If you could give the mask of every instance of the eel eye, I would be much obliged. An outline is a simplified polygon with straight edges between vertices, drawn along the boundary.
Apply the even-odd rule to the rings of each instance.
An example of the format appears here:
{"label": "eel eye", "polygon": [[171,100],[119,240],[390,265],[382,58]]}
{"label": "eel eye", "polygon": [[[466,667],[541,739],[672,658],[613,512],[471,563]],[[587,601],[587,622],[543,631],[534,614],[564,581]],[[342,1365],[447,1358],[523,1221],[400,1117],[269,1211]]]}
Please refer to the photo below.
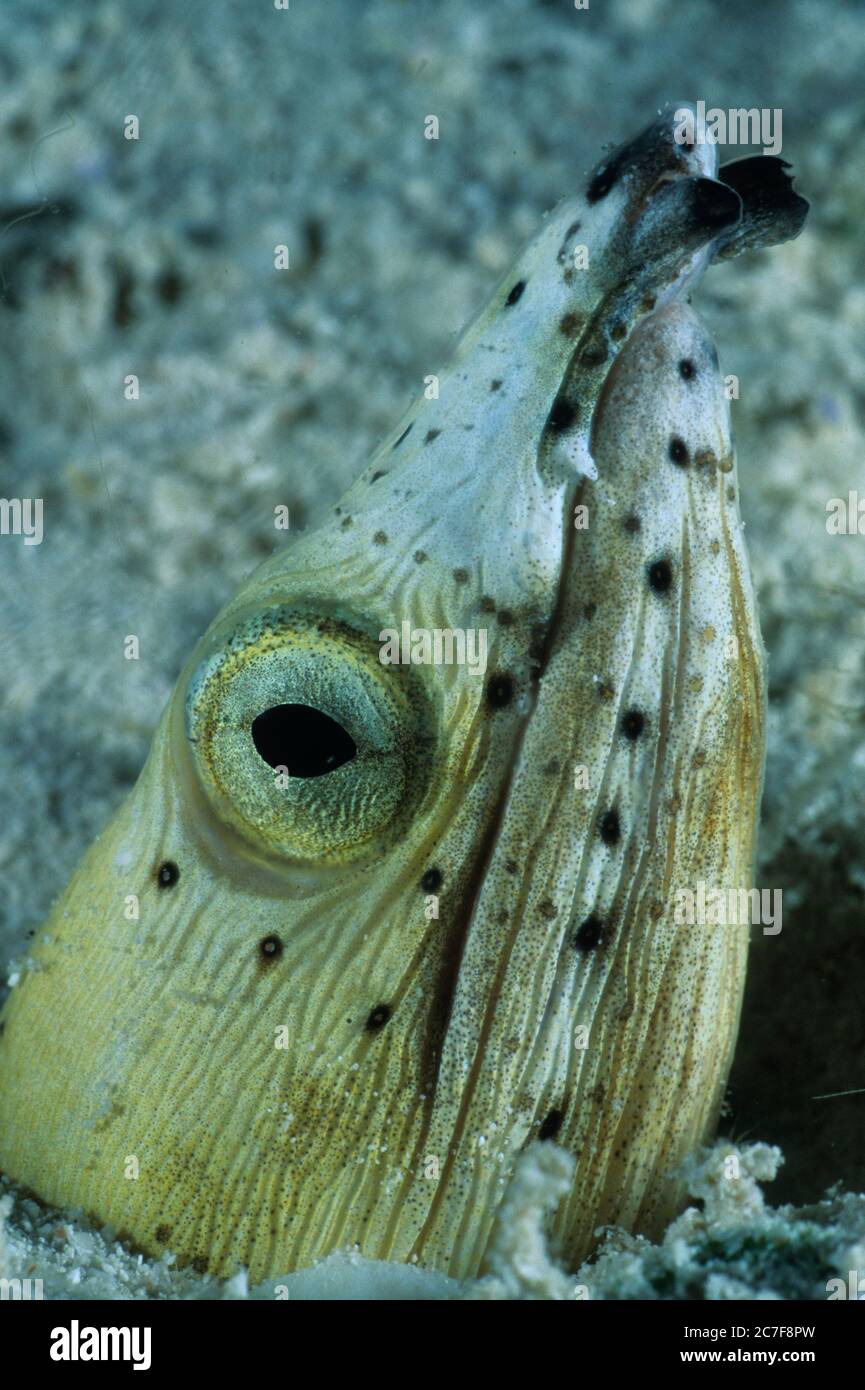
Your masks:
{"label": "eel eye", "polygon": [[356,756],[358,746],[344,727],[322,711],[303,704],[282,704],[266,710],[256,717],[251,728],[252,739],[259,756],[273,768],[285,768],[288,776],[308,778],[323,776],[335,770]]}
{"label": "eel eye", "polygon": [[381,665],[377,637],[339,619],[283,607],[248,611],[216,627],[202,642],[185,694],[185,730],[188,755],[218,823],[237,834],[260,857],[311,866],[373,860],[405,831],[429,780],[432,745],[427,698],[413,668]]}

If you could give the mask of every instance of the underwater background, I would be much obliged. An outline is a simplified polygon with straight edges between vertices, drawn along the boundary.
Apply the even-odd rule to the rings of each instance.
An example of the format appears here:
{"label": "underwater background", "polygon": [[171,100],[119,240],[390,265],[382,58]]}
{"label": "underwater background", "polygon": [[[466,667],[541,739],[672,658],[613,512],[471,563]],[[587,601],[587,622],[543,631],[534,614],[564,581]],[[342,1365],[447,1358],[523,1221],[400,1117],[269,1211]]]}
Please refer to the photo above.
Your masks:
{"label": "underwater background", "polygon": [[[786,1160],[764,1195],[770,1203],[815,1204],[834,1183],[853,1194],[865,1191],[865,1017],[861,1006],[865,887],[865,535],[829,535],[826,503],[865,486],[864,136],[865,5],[837,0],[713,4],[703,0],[599,0],[578,11],[569,0],[421,3],[293,0],[284,12],[268,4],[7,1],[0,10],[0,493],[44,500],[44,541],[0,536],[1,780],[5,807],[0,834],[0,954],[12,980],[26,957],[28,941],[94,836],[137,779],[156,722],[190,646],[247,572],[286,540],[273,527],[274,506],[289,505],[292,531],[315,525],[353,479],[548,209],[583,180],[606,146],[632,135],[669,101],[783,111],[783,149],[812,212],[800,239],[709,272],[694,300],[741,392],[732,405],[746,534],[769,661],[769,743],[756,884],[783,891],[783,931],[772,937],[755,928],[740,1036],[721,1132],[737,1143],[778,1145]],[[170,1276],[128,1260],[95,1234],[68,1222],[55,1242],[36,1204],[14,1193],[7,1204],[10,1260],[34,1259],[60,1297],[73,1269],[86,1270],[95,1296],[172,1291]],[[861,1206],[846,1205],[850,1241],[865,1233]],[[274,273],[274,245],[290,247],[290,273]],[[125,635],[139,635],[141,660],[123,660]],[[140,139],[123,139],[127,114],[140,117]],[[128,373],[142,381],[139,401],[123,395]],[[427,115],[439,117],[439,140],[423,138]]]}

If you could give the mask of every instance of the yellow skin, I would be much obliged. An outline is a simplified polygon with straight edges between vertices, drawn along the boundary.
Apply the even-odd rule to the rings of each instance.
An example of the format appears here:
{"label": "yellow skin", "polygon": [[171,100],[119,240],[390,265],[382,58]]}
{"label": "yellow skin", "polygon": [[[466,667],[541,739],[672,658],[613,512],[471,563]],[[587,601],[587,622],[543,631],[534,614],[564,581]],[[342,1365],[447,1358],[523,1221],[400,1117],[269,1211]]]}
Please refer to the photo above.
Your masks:
{"label": "yellow skin", "polygon": [[[734,1041],[745,970],[747,927],[676,926],[677,889],[750,886],[763,761],[762,652],[740,527],[727,411],[712,344],[671,289],[744,224],[738,196],[705,184],[715,151],[673,145],[668,116],[596,174],[590,190],[557,208],[465,336],[435,399],[415,405],[322,529],[265,563],[217,618],[182,673],[135,789],[80,865],[32,950],[31,967],[9,998],[0,1052],[0,1166],[51,1204],[84,1207],[142,1248],[223,1276],[245,1265],[253,1280],[303,1267],[339,1246],[466,1276],[480,1272],[498,1206],[518,1154],[535,1137],[553,1138],[577,1156],[577,1178],[549,1228],[554,1250],[573,1264],[589,1253],[597,1226],[612,1222],[657,1235],[683,1195],[671,1171],[715,1124]],[[382,665],[379,632],[407,620],[416,628],[487,628],[490,658],[483,677],[460,665]],[[291,775],[317,748],[308,726],[277,725],[285,758],[258,752],[252,721],[281,704],[320,709],[350,733],[357,754],[320,776]],[[589,246],[589,270],[573,270],[573,246]],[[687,441],[687,463],[670,460],[671,436]]]}

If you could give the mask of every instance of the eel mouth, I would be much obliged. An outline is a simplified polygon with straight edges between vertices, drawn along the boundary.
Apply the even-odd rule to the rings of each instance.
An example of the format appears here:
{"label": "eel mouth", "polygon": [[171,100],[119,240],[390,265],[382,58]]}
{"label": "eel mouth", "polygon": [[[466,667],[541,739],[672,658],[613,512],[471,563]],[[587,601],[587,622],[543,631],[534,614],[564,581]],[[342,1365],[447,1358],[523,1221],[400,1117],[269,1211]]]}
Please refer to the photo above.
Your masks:
{"label": "eel mouth", "polygon": [[620,184],[626,190],[617,257],[623,270],[618,285],[607,294],[587,329],[577,357],[582,366],[604,366],[589,434],[591,440],[598,410],[614,377],[618,361],[636,331],[674,302],[688,298],[711,263],[793,239],[802,231],[809,208],[808,201],[795,192],[789,164],[776,156],[755,154],[717,167],[717,146],[687,144],[676,139],[676,122],[685,104],[662,114],[634,139],[621,146],[593,170],[585,196],[590,203],[601,201]]}

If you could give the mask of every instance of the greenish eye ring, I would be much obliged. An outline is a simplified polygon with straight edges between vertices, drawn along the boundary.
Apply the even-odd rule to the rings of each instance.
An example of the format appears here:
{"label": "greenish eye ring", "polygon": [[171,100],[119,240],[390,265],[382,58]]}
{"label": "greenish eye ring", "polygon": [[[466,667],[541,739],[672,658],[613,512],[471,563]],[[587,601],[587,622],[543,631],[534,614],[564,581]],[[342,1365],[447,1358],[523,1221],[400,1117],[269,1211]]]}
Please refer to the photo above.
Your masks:
{"label": "greenish eye ring", "polygon": [[199,782],[219,822],[239,835],[260,856],[307,865],[348,863],[376,855],[403,832],[427,784],[432,741],[427,702],[416,673],[408,668],[381,665],[378,623],[368,632],[337,617],[322,617],[300,609],[277,607],[234,616],[230,627],[210,633],[188,683],[184,711],[186,739]]}

